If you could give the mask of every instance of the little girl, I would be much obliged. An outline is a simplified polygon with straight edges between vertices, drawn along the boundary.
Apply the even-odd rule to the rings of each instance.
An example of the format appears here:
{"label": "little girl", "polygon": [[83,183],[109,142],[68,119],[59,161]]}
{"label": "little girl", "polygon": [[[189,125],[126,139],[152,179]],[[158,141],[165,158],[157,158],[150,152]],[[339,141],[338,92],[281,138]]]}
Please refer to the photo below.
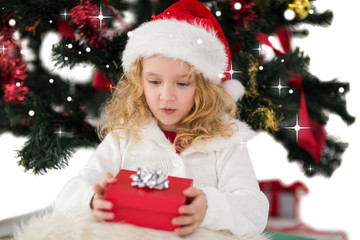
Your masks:
{"label": "little girl", "polygon": [[71,206],[89,211],[100,221],[113,219],[113,213],[105,211],[113,208],[112,203],[103,199],[104,192],[108,184],[117,180],[113,177],[122,169],[135,170],[139,167],[146,167],[150,169],[161,169],[168,175],[194,179],[194,186],[185,190],[184,195],[193,199],[191,203],[178,208],[182,216],[172,219],[172,224],[176,226],[175,233],[181,236],[188,235],[203,227],[213,230],[227,230],[236,235],[242,235],[262,232],[267,224],[268,204],[266,197],[260,190],[244,143],[252,134],[247,125],[235,119],[236,111],[236,102],[243,95],[244,89],[238,80],[229,80],[228,72],[231,68],[231,58],[228,44],[221,28],[213,15],[203,4],[193,0],[181,0],[170,7],[151,21],[143,24],[131,33],[122,56],[124,74],[104,110],[104,123],[99,130],[99,135],[103,140],[84,168],[81,175],[70,181],[62,191],[56,203],[55,208],[65,209]]}

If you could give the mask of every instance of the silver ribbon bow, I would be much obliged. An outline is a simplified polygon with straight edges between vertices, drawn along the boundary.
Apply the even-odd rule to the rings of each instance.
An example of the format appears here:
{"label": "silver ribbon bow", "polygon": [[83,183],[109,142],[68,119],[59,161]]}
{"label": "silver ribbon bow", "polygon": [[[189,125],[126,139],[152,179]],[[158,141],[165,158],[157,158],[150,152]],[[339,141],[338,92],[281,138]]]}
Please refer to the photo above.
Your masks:
{"label": "silver ribbon bow", "polygon": [[130,177],[133,181],[132,180],[131,186],[136,186],[140,188],[142,188],[146,187],[152,189],[156,189],[161,190],[169,188],[169,180],[167,180],[167,176],[164,174],[162,170],[158,169],[152,171],[146,168],[143,168],[139,167],[136,173],[136,174],[131,175]]}

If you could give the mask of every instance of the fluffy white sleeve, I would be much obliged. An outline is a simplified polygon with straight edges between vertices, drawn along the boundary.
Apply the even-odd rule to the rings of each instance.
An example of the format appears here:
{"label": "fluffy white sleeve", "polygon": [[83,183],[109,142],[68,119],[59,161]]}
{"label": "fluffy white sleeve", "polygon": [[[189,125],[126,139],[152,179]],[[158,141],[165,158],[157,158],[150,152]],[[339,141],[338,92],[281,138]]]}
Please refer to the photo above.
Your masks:
{"label": "fluffy white sleeve", "polygon": [[226,230],[230,231],[234,234],[239,235],[261,233],[265,228],[267,221],[269,206],[267,198],[260,190],[258,184],[247,150],[246,144],[236,144],[219,153],[217,166],[218,182],[218,188],[206,187],[202,188],[207,198],[208,208],[204,219],[201,226],[214,230]]}
{"label": "fluffy white sleeve", "polygon": [[118,139],[115,134],[108,134],[105,138],[99,145],[96,150],[85,165],[80,171],[77,177],[74,178],[69,181],[60,192],[57,197],[54,204],[54,209],[60,211],[67,211],[73,209],[81,210],[82,209],[90,209],[90,202],[94,192],[93,188],[95,184],[100,182],[106,172],[110,172],[115,176],[120,169],[121,163],[121,145],[123,145],[121,139]]}

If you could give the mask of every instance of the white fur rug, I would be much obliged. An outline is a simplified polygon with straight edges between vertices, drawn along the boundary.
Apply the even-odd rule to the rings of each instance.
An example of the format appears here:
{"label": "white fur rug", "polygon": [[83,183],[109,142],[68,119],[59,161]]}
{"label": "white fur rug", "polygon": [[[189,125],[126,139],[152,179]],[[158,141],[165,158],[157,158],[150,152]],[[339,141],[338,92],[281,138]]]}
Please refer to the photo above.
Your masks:
{"label": "white fur rug", "polygon": [[264,234],[261,234],[249,236],[235,236],[228,232],[218,231],[212,231],[204,228],[200,228],[192,235],[185,237],[180,237],[171,232],[149,229],[126,224],[97,222],[91,214],[82,212],[68,214],[57,212],[52,213],[48,213],[42,216],[36,216],[21,226],[17,227],[14,234],[14,240],[120,240],[124,239],[131,240],[198,240],[213,240],[270,240],[270,237]]}

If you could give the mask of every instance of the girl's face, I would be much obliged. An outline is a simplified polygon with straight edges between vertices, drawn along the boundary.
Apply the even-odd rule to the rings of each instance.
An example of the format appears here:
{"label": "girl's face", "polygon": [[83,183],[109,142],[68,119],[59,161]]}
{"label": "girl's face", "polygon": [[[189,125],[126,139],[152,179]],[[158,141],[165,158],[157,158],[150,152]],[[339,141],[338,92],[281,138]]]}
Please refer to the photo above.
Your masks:
{"label": "girl's face", "polygon": [[188,115],[194,105],[194,99],[196,87],[195,81],[191,82],[188,76],[191,69],[190,65],[179,60],[175,60],[164,57],[154,56],[143,59],[143,65],[142,78],[144,89],[144,94],[148,105],[155,118],[157,119],[160,128],[165,131],[176,131],[179,122]]}

